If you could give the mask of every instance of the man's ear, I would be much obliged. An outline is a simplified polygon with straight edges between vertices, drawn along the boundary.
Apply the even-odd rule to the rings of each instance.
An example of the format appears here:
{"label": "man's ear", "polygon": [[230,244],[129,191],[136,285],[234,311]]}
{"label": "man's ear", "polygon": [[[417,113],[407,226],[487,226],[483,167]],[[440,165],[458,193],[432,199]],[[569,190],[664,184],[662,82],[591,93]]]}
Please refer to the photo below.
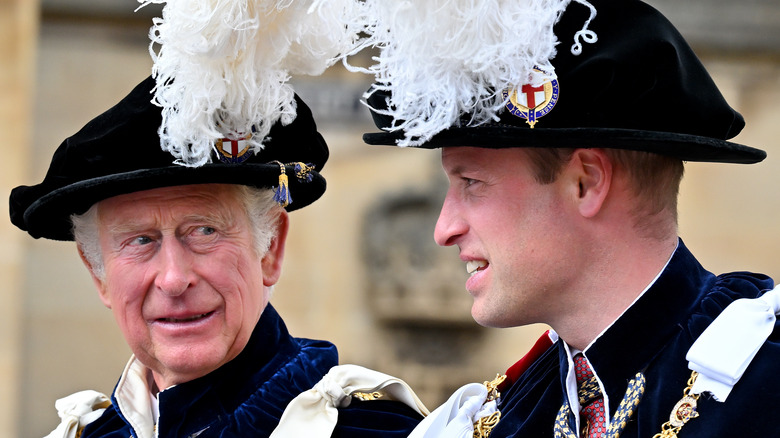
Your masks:
{"label": "man's ear", "polygon": [[111,303],[109,295],[106,288],[104,280],[103,280],[96,275],[93,267],[90,262],[86,258],[82,249],[80,245],[77,245],[78,252],[81,259],[90,274],[92,279],[95,286],[98,291],[100,299],[107,308],[111,309]]}
{"label": "man's ear", "polygon": [[573,177],[572,181],[577,183],[577,207],[581,215],[588,218],[594,217],[602,210],[610,190],[613,176],[613,167],[611,158],[607,155],[603,149],[577,149],[573,154],[570,164]]}
{"label": "man's ear", "polygon": [[289,219],[286,211],[282,210],[278,221],[276,237],[273,238],[267,251],[262,260],[263,284],[268,287],[272,286],[277,283],[281,275],[281,271],[287,234],[289,226]]}

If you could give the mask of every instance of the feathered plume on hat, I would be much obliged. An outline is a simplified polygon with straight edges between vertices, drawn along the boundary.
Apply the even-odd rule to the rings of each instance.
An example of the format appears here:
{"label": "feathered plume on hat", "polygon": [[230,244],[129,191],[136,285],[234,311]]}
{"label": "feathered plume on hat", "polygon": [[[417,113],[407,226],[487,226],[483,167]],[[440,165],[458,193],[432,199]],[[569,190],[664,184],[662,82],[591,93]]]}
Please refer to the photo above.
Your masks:
{"label": "feathered plume on hat", "polygon": [[[388,95],[387,110],[374,110],[395,120],[389,131],[403,131],[406,135],[397,143],[401,146],[416,146],[424,143],[440,131],[461,123],[473,126],[496,120],[496,113],[507,103],[498,84],[529,84],[538,85],[555,78],[555,72],[549,60],[555,56],[557,40],[552,28],[570,2],[575,1],[590,8],[592,14],[577,34],[570,50],[575,54],[582,50],[582,42],[595,42],[596,34],[587,28],[597,11],[585,0],[429,0],[414,2],[403,0],[366,0],[367,35],[361,47],[374,46],[381,49],[375,64],[367,68],[349,67],[375,76],[376,82],[365,98],[379,90]],[[460,121],[461,114],[470,114],[470,120]]]}
{"label": "feathered plume on hat", "polygon": [[162,148],[174,156],[178,164],[192,167],[209,163],[216,140],[224,138],[237,139],[248,138],[249,145],[255,153],[260,151],[273,123],[290,124],[296,113],[293,88],[286,82],[295,74],[318,75],[336,61],[336,57],[353,47],[361,27],[356,17],[360,10],[357,0],[139,0],[141,7],[155,3],[164,3],[162,18],[155,18],[150,32],[153,73],[157,84],[153,101],[162,108],[162,124],[159,131]]}

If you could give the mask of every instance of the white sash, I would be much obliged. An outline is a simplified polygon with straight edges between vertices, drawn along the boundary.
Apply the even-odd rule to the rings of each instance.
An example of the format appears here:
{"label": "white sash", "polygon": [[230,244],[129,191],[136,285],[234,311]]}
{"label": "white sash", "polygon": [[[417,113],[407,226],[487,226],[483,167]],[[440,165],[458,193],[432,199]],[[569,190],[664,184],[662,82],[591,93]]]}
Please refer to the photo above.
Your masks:
{"label": "white sash", "polygon": [[111,403],[108,397],[101,393],[90,390],[81,391],[60,399],[55,402],[55,406],[62,421],[55,429],[44,438],[75,438],[80,430],[88,424],[100,417],[105,410]]}
{"label": "white sash", "polygon": [[686,356],[690,369],[699,373],[691,392],[695,394],[710,392],[717,401],[725,401],[733,387],[740,378],[760,348],[774,329],[777,314],[780,313],[780,286],[754,299],[739,299],[727,306],[694,343]]}
{"label": "white sash", "polygon": [[345,407],[349,405],[353,395],[360,393],[370,396],[374,393],[381,393],[381,399],[396,400],[404,403],[423,415],[430,413],[409,386],[401,380],[385,374],[355,365],[334,366],[313,388],[300,394],[289,403],[282,416],[279,424],[270,437],[275,438],[305,437],[310,438],[329,438],[336,425],[338,417],[338,407]]}

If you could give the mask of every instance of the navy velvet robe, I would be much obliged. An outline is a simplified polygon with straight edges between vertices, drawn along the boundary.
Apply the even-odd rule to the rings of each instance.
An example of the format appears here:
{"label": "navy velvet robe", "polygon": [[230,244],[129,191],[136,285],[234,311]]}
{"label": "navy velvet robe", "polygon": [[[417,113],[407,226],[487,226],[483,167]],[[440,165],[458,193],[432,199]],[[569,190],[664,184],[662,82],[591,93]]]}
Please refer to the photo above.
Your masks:
{"label": "navy velvet robe", "polygon": [[[649,438],[657,434],[682,396],[691,372],[684,357],[694,341],[724,308],[738,298],[754,298],[773,288],[773,281],[765,275],[738,272],[716,276],[704,270],[681,241],[677,250],[667,267],[651,288],[585,351],[608,394],[612,416],[623,396],[629,380],[639,371],[644,371],[647,380],[645,393],[637,409],[621,435],[621,438]],[[679,433],[680,438],[754,437],[780,437],[780,425],[776,417],[780,401],[780,324],[776,323],[775,328],[725,402],[721,403],[704,394],[698,400],[699,417],[690,420]],[[566,353],[560,340],[542,354],[509,388],[503,391],[500,406],[502,416],[490,438],[513,437],[552,437],[554,419],[564,399],[565,375],[568,367]]]}
{"label": "navy velvet robe", "polygon": [[[270,303],[263,313],[245,349],[233,360],[217,370],[201,378],[169,388],[159,394],[160,419],[158,425],[159,437],[268,437],[276,426],[286,406],[295,396],[313,387],[338,361],[336,347],[328,342],[290,337],[283,321]],[[402,403],[378,400],[362,402],[354,399],[349,407],[339,409],[339,420],[332,436],[345,438],[361,436],[384,437],[406,437],[421,419],[420,415]],[[112,404],[100,418],[86,427],[81,438],[113,437],[130,438],[132,429],[116,406],[116,400],[112,394]]]}

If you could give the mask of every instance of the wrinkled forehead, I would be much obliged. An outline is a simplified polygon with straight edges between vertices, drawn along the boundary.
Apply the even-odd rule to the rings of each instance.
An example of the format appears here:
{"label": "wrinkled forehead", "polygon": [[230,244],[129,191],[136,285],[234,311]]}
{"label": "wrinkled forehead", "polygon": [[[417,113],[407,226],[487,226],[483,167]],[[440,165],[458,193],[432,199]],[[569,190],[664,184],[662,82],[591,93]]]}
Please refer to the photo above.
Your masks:
{"label": "wrinkled forehead", "polygon": [[98,215],[102,223],[108,224],[112,223],[121,226],[135,220],[186,220],[193,217],[199,217],[226,220],[240,214],[243,210],[239,195],[239,187],[231,184],[198,184],[192,185],[166,187],[129,193],[108,198],[98,203]]}

